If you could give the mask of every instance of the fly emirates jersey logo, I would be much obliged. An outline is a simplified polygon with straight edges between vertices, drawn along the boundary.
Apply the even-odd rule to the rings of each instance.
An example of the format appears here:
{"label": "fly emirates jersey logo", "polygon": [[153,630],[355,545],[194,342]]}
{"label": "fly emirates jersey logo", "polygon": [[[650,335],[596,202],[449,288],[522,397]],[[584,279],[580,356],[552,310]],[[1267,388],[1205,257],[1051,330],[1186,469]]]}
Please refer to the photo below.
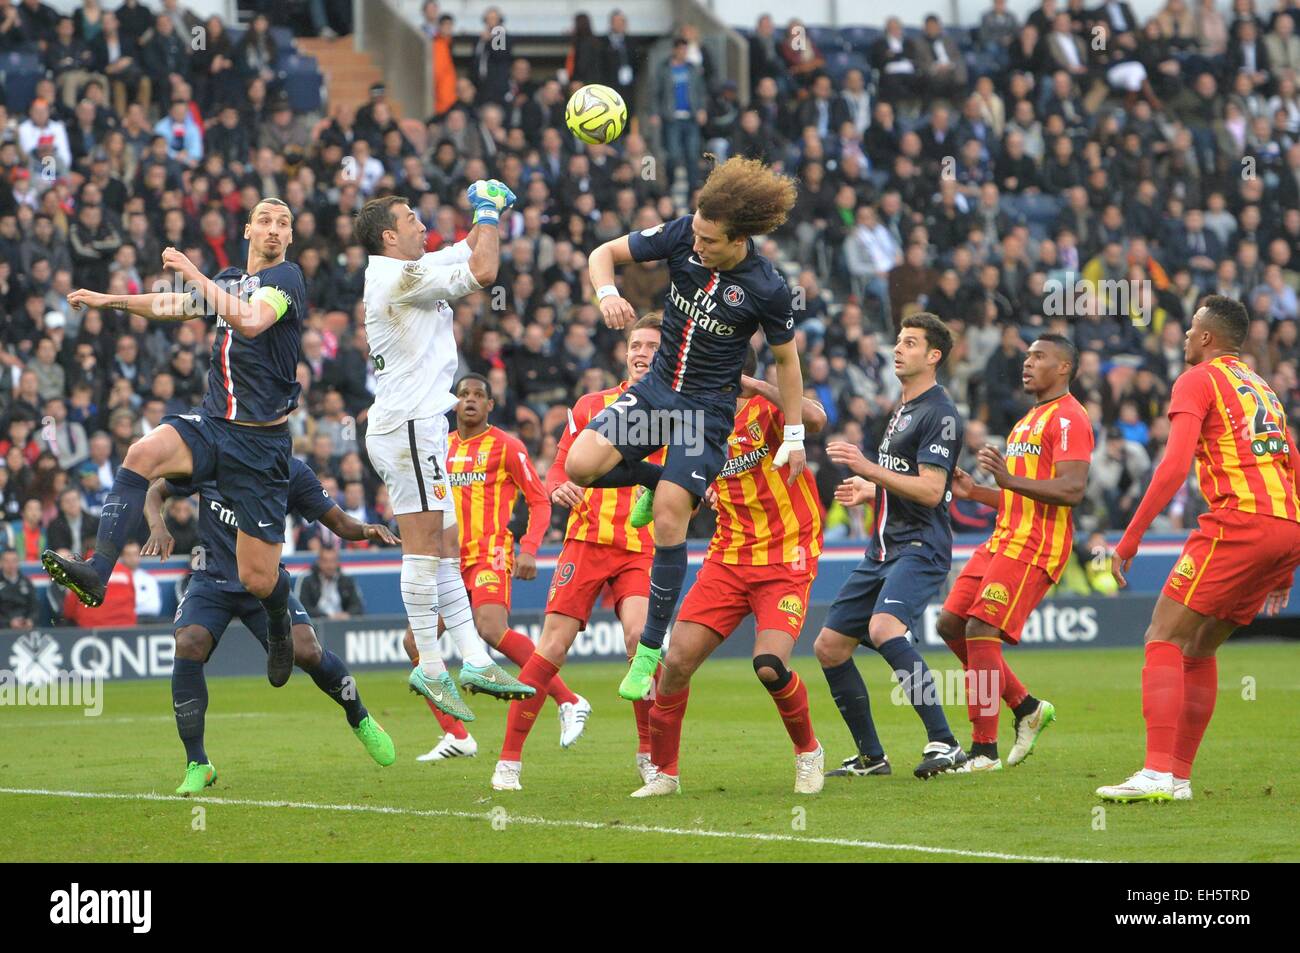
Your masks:
{"label": "fly emirates jersey logo", "polygon": [[735,326],[729,324],[714,314],[718,302],[703,289],[695,289],[693,300],[688,299],[676,288],[675,283],[670,283],[669,297],[674,306],[701,330],[719,337],[733,337],[736,331]]}

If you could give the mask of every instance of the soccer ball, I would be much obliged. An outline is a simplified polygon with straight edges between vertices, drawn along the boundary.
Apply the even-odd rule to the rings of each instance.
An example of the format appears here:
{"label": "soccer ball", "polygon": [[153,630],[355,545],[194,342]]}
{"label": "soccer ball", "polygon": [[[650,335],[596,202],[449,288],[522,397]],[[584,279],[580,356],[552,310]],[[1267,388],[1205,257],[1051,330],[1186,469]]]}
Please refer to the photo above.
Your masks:
{"label": "soccer ball", "polygon": [[580,87],[570,98],[565,109],[565,121],[568,128],[577,138],[589,144],[610,144],[622,134],[628,118],[627,107],[619,93],[607,86],[593,84]]}

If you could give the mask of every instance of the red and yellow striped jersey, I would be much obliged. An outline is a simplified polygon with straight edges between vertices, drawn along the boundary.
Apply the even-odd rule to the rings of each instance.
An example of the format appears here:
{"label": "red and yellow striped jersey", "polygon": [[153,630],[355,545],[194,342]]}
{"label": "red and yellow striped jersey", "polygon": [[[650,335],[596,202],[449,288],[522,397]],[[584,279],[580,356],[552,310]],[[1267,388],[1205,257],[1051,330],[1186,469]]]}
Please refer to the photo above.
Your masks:
{"label": "red and yellow striped jersey", "polygon": [[[1035,406],[1013,428],[1009,435],[1005,454],[1008,471],[1014,476],[1042,480],[1055,478],[1057,464],[1067,461],[1090,461],[1094,447],[1093,433],[1087,413],[1075,397],[1068,393],[1061,397]],[[1042,503],[1004,488],[997,523],[988,544],[989,551],[1041,568],[1055,581],[1063,572],[1072,547],[1073,530],[1071,506]]]}
{"label": "red and yellow striped jersey", "polygon": [[[632,509],[640,491],[638,487],[590,488],[585,490],[582,503],[572,509],[566,528],[565,539],[609,545],[631,552],[653,552],[653,524],[637,529],[632,528],[629,522]],[[570,411],[568,424],[558,444],[554,462],[547,476],[547,492],[568,479],[564,467],[565,458],[576,436],[602,411],[626,392],[630,382],[624,381],[616,387],[583,395]],[[662,448],[646,458],[650,463],[663,464],[667,452]]]}
{"label": "red and yellow striped jersey", "polygon": [[714,485],[718,495],[717,524],[706,558],[716,558],[727,564],[760,566],[804,563],[820,554],[823,540],[821,505],[812,472],[807,469],[788,487],[784,476],[772,466],[771,458],[783,440],[784,417],[779,407],[762,396],[747,398],[736,414],[734,428],[728,439],[728,457]]}
{"label": "red and yellow striped jersey", "polygon": [[1196,450],[1196,466],[1200,489],[1211,509],[1231,509],[1300,522],[1300,505],[1297,500],[1297,479],[1289,455],[1290,438],[1283,406],[1269,385],[1236,356],[1226,354],[1186,370],[1176,381],[1172,391],[1169,415],[1192,413],[1202,424]]}
{"label": "red and yellow striped jersey", "polygon": [[459,525],[462,566],[500,559],[503,571],[512,568],[514,539],[509,527],[518,493],[522,491],[529,507],[528,531],[520,542],[521,550],[535,555],[549,525],[551,508],[549,499],[522,443],[496,426],[490,426],[483,433],[468,439],[462,438],[456,429],[451,432],[448,443],[447,472]]}

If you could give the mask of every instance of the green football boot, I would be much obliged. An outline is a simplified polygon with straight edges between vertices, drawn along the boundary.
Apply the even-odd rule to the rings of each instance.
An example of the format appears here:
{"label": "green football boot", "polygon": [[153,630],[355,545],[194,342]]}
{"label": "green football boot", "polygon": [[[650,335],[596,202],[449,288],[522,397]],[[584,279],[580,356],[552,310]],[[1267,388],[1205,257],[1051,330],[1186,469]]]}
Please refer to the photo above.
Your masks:
{"label": "green football boot", "polygon": [[428,679],[417,664],[412,670],[408,678],[408,685],[410,690],[425,697],[438,709],[464,722],[474,721],[476,717],[462,699],[450,673],[444,671],[435,679]]}
{"label": "green football boot", "polygon": [[634,528],[641,528],[650,524],[653,520],[654,490],[646,488],[636,501],[630,515],[630,525]]}
{"label": "green football boot", "polygon": [[622,698],[632,701],[644,700],[650,692],[654,677],[662,657],[662,649],[651,648],[638,642],[636,653],[631,661],[629,672],[625,675],[618,689],[619,694]]}
{"label": "green football boot", "polygon": [[391,738],[372,716],[368,715],[356,727],[352,729],[355,735],[375,762],[382,766],[392,765],[396,759],[395,747]]}
{"label": "green football boot", "polygon": [[210,763],[201,764],[191,761],[187,766],[185,776],[181,784],[176,790],[176,794],[187,797],[192,795],[201,793],[203,789],[216,783],[218,776],[214,766]]}
{"label": "green football boot", "polygon": [[520,700],[532,697],[537,693],[535,688],[519,681],[491,661],[486,667],[476,667],[467,663],[463,664],[459,675],[461,686],[473,693],[482,693],[504,700]]}

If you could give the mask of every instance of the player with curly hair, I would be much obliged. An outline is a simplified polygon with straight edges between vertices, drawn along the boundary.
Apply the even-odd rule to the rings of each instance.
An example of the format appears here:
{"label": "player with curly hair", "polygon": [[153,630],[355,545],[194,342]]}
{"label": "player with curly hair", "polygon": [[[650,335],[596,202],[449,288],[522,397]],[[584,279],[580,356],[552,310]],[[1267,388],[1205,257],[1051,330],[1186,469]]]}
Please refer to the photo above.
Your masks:
{"label": "player with curly hair", "polygon": [[[699,193],[697,213],[607,242],[592,252],[589,263],[591,281],[607,326],[622,329],[636,320],[634,309],[614,285],[615,266],[635,261],[668,260],[671,280],[664,304],[662,343],[646,376],[595,418],[575,438],[566,461],[567,477],[580,487],[646,486],[632,519],[633,527],[654,522],[655,554],[651,572],[648,618],[629,672],[618,689],[623,698],[640,701],[648,696],[661,658],[664,636],[679,598],[687,566],[686,537],[690,515],[724,465],[747,346],[755,331],[762,328],[775,359],[784,421],[783,442],[773,461],[792,484],[804,468],[801,373],[794,339],[792,296],[782,274],[755,249],[754,236],[766,235],[784,223],[796,199],[795,182],[755,160],[732,158],[714,169]],[[646,461],[660,446],[668,448],[662,467]]]}

